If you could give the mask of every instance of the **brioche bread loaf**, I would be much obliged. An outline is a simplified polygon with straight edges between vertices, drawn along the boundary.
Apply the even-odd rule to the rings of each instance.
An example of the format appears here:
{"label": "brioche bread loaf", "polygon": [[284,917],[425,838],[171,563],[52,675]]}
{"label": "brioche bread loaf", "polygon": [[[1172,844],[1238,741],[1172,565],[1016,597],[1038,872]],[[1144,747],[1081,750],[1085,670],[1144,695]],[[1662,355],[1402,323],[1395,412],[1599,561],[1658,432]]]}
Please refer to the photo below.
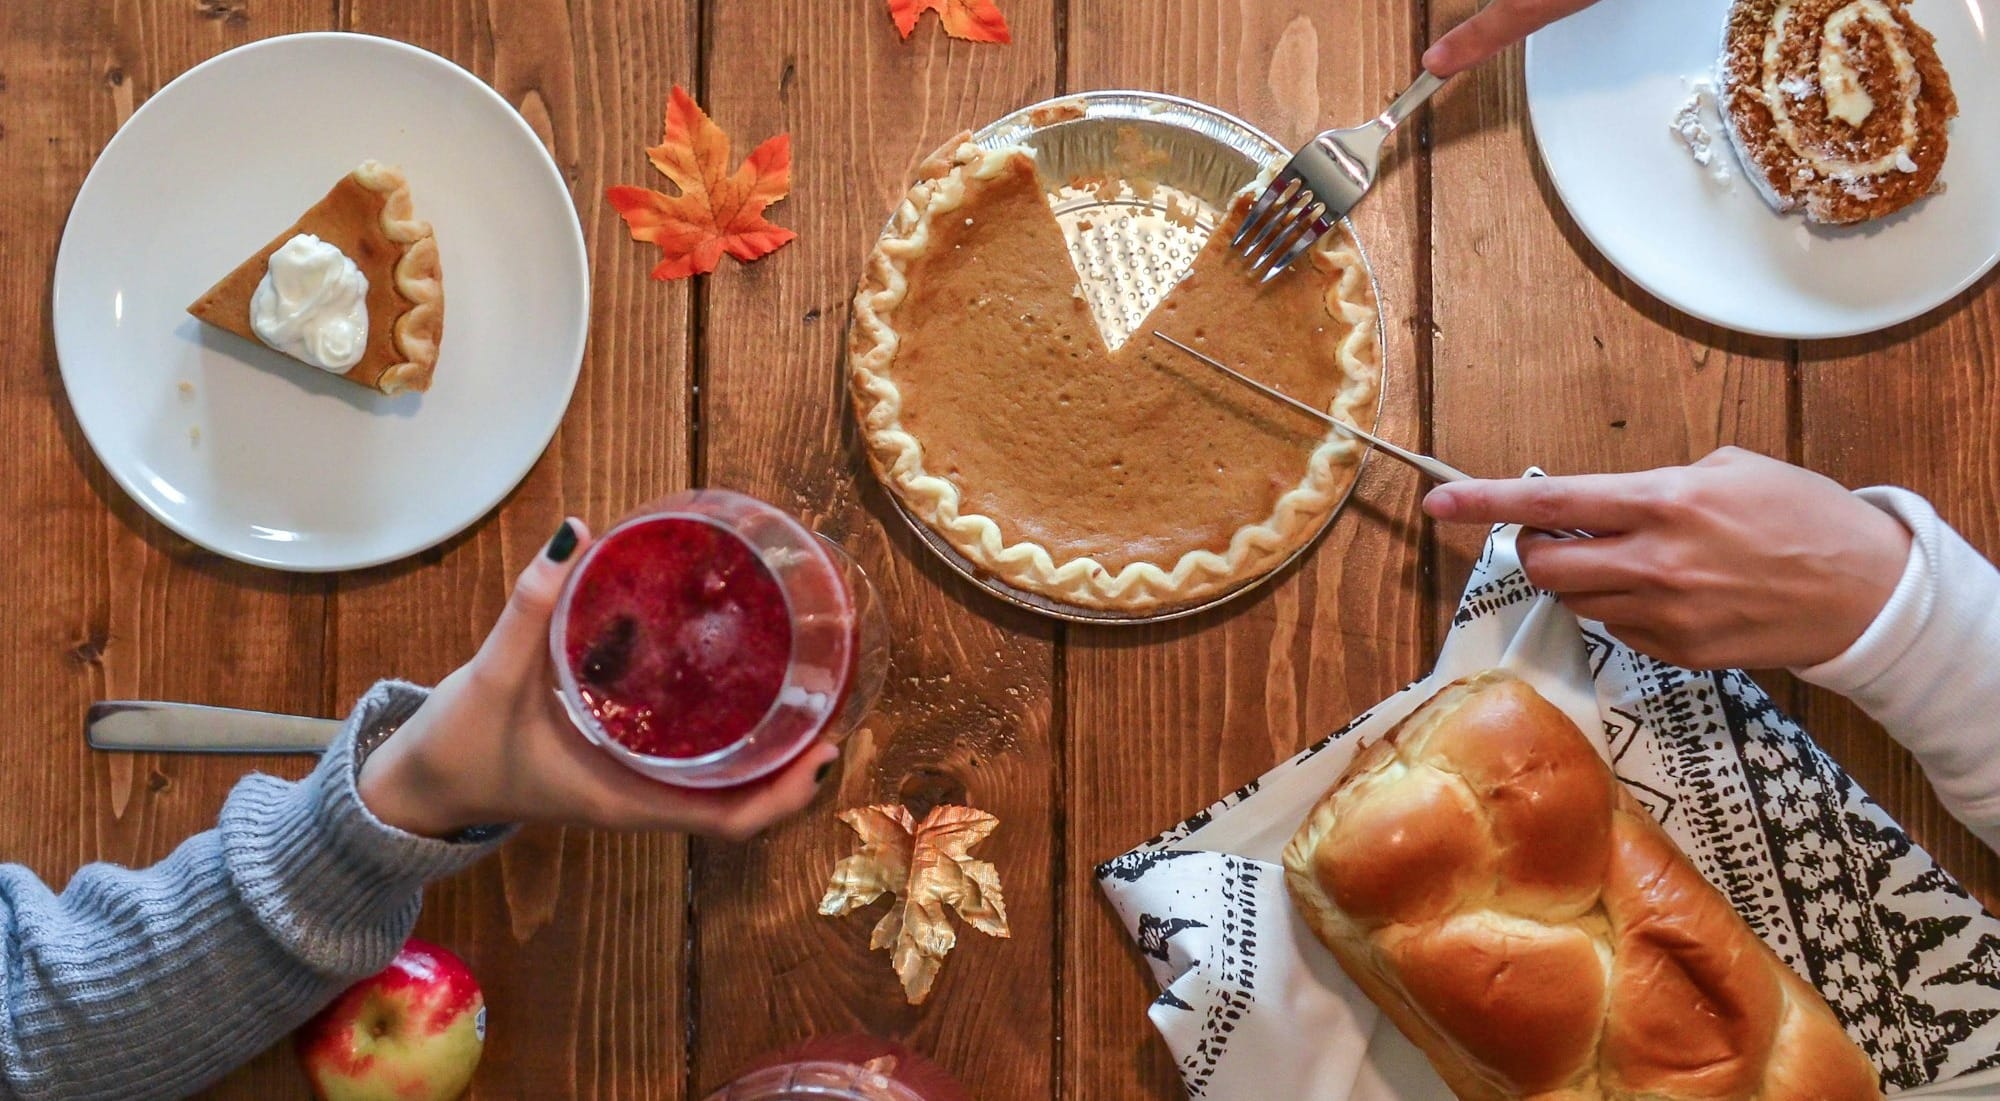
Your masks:
{"label": "brioche bread loaf", "polygon": [[1880,1097],[1877,1074],[1818,995],[1779,960],[1618,783],[1575,724],[1522,680],[1495,670],[1452,683],[1359,756],[1308,817],[1283,853],[1289,891],[1310,925],[1349,975],[1424,1053],[1458,1098],[1468,1101],[1627,1099],[1634,1101],[1841,1101]]}
{"label": "brioche bread loaf", "polygon": [[1782,212],[1802,209],[1809,220],[1834,225],[1885,217],[1934,191],[1947,154],[1947,122],[1957,114],[1957,103],[1931,34],[1915,22],[1903,0],[1735,0],[1731,7],[1720,68],[1719,106],[1747,173],[1769,203]]}

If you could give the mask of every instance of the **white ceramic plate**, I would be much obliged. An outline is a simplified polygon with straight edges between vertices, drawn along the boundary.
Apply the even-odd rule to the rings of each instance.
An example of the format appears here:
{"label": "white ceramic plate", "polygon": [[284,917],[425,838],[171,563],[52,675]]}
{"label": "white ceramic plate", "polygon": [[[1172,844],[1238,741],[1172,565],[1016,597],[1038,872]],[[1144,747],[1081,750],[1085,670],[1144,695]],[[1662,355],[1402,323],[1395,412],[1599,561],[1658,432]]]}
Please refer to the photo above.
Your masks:
{"label": "white ceramic plate", "polygon": [[[107,145],[77,196],[55,265],[53,322],[64,384],[85,436],[118,483],[159,520],[190,540],[235,559],[287,570],[328,571],[380,564],[437,544],[475,522],[517,485],[547,445],[570,401],[588,330],[588,271],[581,229],[561,174],[524,120],[486,84],[441,57],[391,40],[349,34],[307,34],[263,40],[216,57],[183,74],[145,103]],[[369,157],[403,167],[421,216],[434,224],[444,273],[448,320],[432,391],[388,398],[193,321],[184,307],[321,197],[338,178]]]}
{"label": "white ceramic plate", "polygon": [[1556,189],[1581,228],[1613,264],[1660,299],[1699,318],[1748,333],[1789,338],[1835,337],[1878,330],[1926,313],[1974,283],[2000,258],[2000,38],[1988,38],[1987,23],[2000,21],[2000,0],[1912,0],[1913,15],[1936,35],[1960,105],[1942,178],[1948,190],[1877,224],[1846,229],[1806,228],[1802,217],[1774,214],[1741,172],[1725,134],[1716,135],[1732,177],[1724,184],[1708,178],[1669,126],[1688,93],[1684,80],[1712,75],[1730,0],[1606,0],[1532,37],[1526,59],[1527,96],[1535,136]]}

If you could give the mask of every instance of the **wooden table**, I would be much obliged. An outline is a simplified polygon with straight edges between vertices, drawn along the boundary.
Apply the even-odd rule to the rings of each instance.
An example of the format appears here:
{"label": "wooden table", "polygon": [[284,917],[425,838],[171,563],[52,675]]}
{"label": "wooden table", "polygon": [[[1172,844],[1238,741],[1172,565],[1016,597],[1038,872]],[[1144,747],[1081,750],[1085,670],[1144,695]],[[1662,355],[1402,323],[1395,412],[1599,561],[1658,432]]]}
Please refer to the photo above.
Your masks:
{"label": "wooden table", "polygon": [[[0,4],[0,430],[13,446],[0,472],[0,510],[16,527],[0,566],[0,852],[58,883],[91,859],[146,864],[212,821],[226,790],[250,766],[298,775],[299,761],[93,756],[77,730],[92,699],[138,696],[337,715],[378,676],[436,679],[473,651],[519,569],[568,511],[601,523],[637,502],[689,484],[733,485],[792,509],[857,552],[887,595],[897,661],[879,713],[807,815],[745,846],[555,830],[529,833],[476,872],[434,888],[419,931],[467,954],[488,990],[493,1032],[477,1098],[699,1098],[752,1056],[815,1033],[860,1028],[910,1039],[992,1099],[1179,1097],[1174,1071],[1144,1017],[1150,984],[1093,883],[1092,866],[1232,789],[1424,671],[1476,549],[1477,534],[1429,527],[1409,473],[1371,461],[1355,501],[1305,564],[1256,597],[1197,621],[1141,631],[1067,628],[1004,607],[949,574],[905,532],[857,458],[840,393],[842,328],[859,261],[922,153],[958,129],[1062,91],[1134,86],[1194,97],[1242,114],[1285,141],[1373,112],[1413,71],[1420,44],[1471,12],[1475,0],[1001,0],[1016,37],[1009,47],[948,41],[931,20],[899,42],[880,0],[82,0]],[[442,53],[492,83],[541,134],[571,184],[594,264],[592,346],[566,426],[523,486],[472,532],[404,564],[334,577],[287,576],[236,565],[176,539],[121,494],[91,454],[65,401],[50,334],[49,275],[67,210],[95,155],[135,106],[191,64],[260,36],[334,27],[390,36]],[[1924,493],[1987,554],[2000,551],[1994,472],[2000,468],[2000,299],[1991,280],[1926,319],[1874,337],[1812,345],[1745,338],[1688,320],[1646,296],[1597,256],[1558,205],[1532,151],[1516,54],[1445,90],[1356,220],[1385,294],[1390,378],[1383,431],[1478,472],[1628,470],[1689,460],[1731,442],[1807,464],[1852,484],[1899,482]],[[896,798],[975,803],[1004,821],[982,852],[1003,870],[1014,938],[963,936],[927,1007],[907,1009],[864,921],[813,916],[826,873],[850,843],[834,810]],[[653,182],[643,158],[672,83],[686,84],[739,143],[789,129],[795,144],[794,194],[773,213],[800,238],[774,257],[697,281],[661,285],[601,195],[610,182]],[[1910,760],[1847,704],[1779,679],[1776,690],[1837,757],[1989,906],[2000,901],[2000,862],[1942,814]],[[228,1079],[217,1098],[303,1097],[304,1085],[281,1048]]]}

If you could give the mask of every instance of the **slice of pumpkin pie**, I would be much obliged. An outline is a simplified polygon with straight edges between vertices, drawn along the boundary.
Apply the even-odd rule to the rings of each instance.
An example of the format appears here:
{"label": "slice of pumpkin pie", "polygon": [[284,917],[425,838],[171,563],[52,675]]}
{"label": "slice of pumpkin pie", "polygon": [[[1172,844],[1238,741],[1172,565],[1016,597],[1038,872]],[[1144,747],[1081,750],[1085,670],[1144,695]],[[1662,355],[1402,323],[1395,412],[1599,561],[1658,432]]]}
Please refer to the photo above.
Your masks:
{"label": "slice of pumpkin pie", "polygon": [[296,360],[388,394],[428,390],[436,365],[443,324],[444,301],[440,260],[431,226],[416,218],[406,179],[400,171],[369,160],[341,179],[294,223],[209,289],[187,312],[205,323],[264,344]]}
{"label": "slice of pumpkin pie", "polygon": [[1248,203],[1241,197],[1184,278],[1116,351],[1100,333],[1029,151],[959,145],[931,159],[872,254],[856,297],[849,352],[849,385],[871,465],[902,504],[974,565],[1010,586],[1082,608],[1148,614],[1218,596],[1271,572],[1316,535],[1347,492],[1362,452],[1349,437],[1220,374],[1145,334],[1166,332],[1319,409],[1354,421],[1374,403],[1380,376],[1375,299],[1364,262],[1343,229],[1279,278],[1263,284],[1226,246]]}

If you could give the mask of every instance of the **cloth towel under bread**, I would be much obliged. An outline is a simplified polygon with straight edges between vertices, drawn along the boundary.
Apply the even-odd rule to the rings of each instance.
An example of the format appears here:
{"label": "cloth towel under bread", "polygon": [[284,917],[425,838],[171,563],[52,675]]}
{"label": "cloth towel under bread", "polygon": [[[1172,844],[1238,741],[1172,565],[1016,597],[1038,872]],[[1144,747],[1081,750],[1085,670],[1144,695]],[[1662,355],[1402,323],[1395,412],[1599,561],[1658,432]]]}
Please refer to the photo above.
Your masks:
{"label": "cloth towel under bread", "polygon": [[1380,1101],[1448,1096],[1423,1059],[1350,983],[1296,915],[1286,894],[1278,854],[1307,811],[1346,766],[1358,744],[1374,740],[1453,678],[1496,665],[1514,670],[1595,735],[1618,776],[1784,961],[1817,987],[1877,1066],[1892,1096],[2000,1097],[2000,922],[1985,912],[1742,672],[1698,673],[1665,666],[1625,648],[1529,586],[1514,554],[1515,528],[1500,528],[1487,541],[1433,675],[1390,698],[1330,737],[1177,827],[1098,868],[1099,881],[1163,989],[1149,1013],[1174,1056],[1190,1097],[1213,1101]]}

